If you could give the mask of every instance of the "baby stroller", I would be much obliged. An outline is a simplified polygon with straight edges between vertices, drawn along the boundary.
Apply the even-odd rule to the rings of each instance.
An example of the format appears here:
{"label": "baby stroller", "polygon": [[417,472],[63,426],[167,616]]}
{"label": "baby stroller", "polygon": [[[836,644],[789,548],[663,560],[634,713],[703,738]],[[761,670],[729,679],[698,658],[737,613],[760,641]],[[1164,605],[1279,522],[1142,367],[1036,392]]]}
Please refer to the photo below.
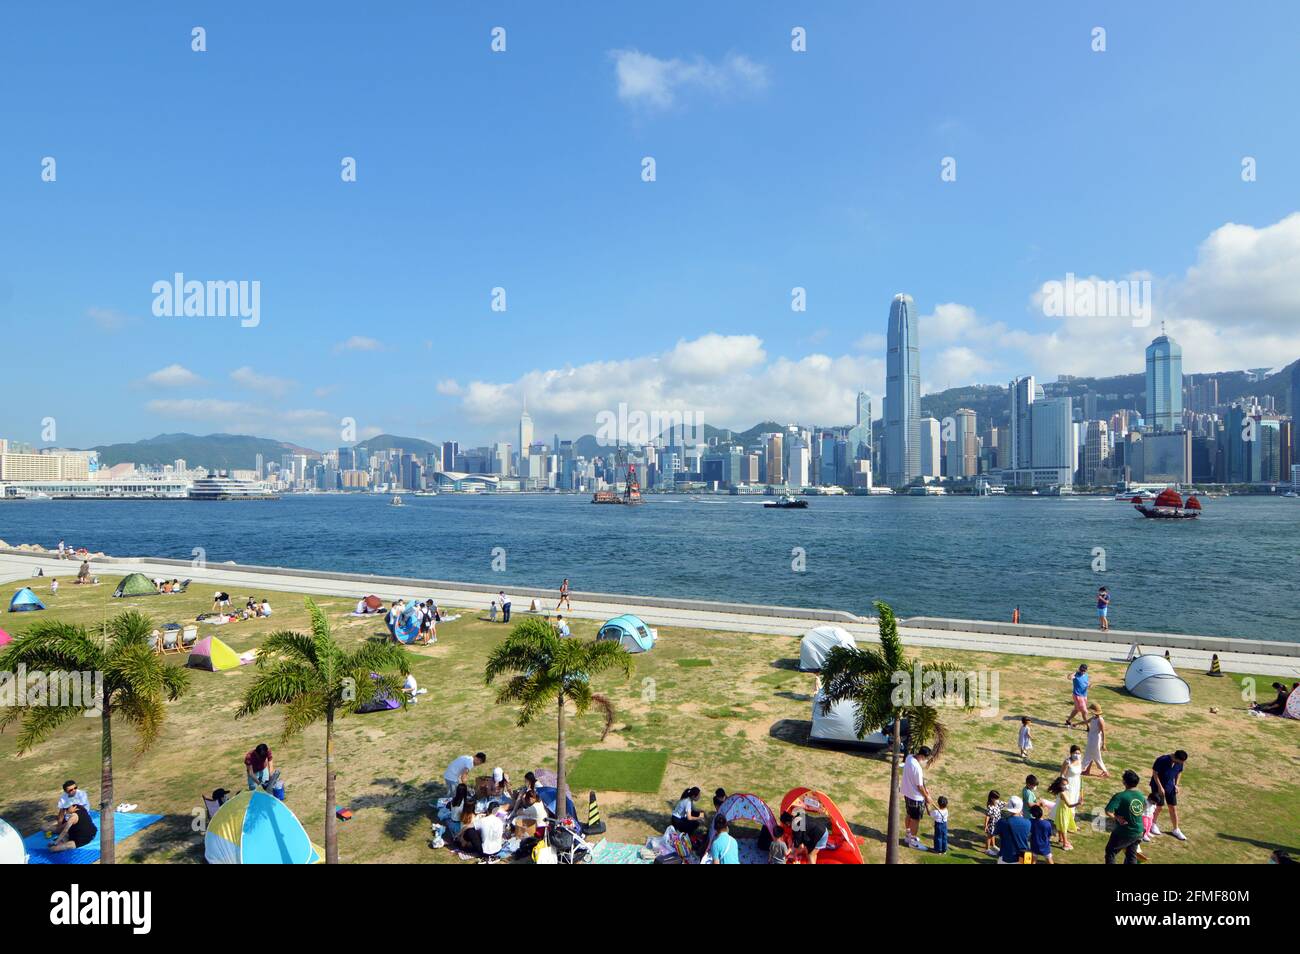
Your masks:
{"label": "baby stroller", "polygon": [[591,847],[576,827],[570,827],[552,822],[547,828],[547,842],[555,854],[559,864],[575,864],[583,862],[591,852]]}

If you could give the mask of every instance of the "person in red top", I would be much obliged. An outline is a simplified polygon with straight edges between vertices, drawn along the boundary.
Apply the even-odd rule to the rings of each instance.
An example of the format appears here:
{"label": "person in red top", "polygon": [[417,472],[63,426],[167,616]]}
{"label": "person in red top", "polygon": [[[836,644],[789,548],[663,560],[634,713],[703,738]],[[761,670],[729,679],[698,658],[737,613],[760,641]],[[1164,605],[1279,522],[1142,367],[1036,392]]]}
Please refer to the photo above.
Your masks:
{"label": "person in red top", "polygon": [[259,788],[270,793],[277,787],[280,773],[273,765],[273,755],[266,743],[261,743],[245,755],[244,762],[246,768],[248,785],[250,792]]}

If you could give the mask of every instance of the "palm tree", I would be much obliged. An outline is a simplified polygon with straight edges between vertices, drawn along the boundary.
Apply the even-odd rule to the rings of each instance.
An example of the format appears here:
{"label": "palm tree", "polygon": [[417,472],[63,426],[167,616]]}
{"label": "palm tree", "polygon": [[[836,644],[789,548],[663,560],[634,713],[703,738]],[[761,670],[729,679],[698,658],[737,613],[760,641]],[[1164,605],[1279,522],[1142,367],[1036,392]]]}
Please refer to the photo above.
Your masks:
{"label": "palm tree", "polygon": [[583,640],[563,637],[546,621],[534,617],[518,622],[504,641],[491,651],[485,670],[485,683],[490,686],[499,675],[514,673],[497,694],[497,703],[519,703],[517,726],[524,727],[553,703],[557,711],[557,781],[556,814],[563,818],[566,787],[566,755],[565,710],[567,702],[572,702],[576,713],[582,716],[593,703],[604,712],[605,720],[601,737],[603,741],[613,723],[614,711],[609,699],[591,690],[590,677],[610,668],[620,669],[626,679],[634,670],[631,655],[615,640]]}
{"label": "palm tree", "polygon": [[859,738],[892,721],[891,764],[886,857],[886,863],[897,863],[898,829],[898,782],[900,747],[900,723],[906,720],[909,727],[909,747],[914,751],[931,738],[935,740],[930,764],[934,763],[942,752],[946,731],[936,707],[914,697],[912,687],[930,685],[936,680],[945,687],[943,703],[969,709],[973,703],[974,692],[968,680],[947,678],[961,671],[954,663],[910,661],[904,654],[893,609],[884,601],[876,601],[881,648],[863,650],[837,646],[828,653],[821,673],[822,713],[827,714],[836,703],[848,700],[855,704],[855,729]]}
{"label": "palm tree", "polygon": [[333,732],[335,718],[354,712],[378,698],[396,698],[404,708],[407,702],[401,677],[409,673],[411,657],[403,646],[383,641],[370,641],[349,653],[333,639],[327,618],[310,597],[304,599],[311,621],[310,635],[284,630],[273,633],[265,640],[257,662],[258,673],[235,715],[238,719],[275,705],[284,707],[283,739],[290,738],[323,719],[325,723],[325,851],[327,864],[338,863]]}
{"label": "palm tree", "polygon": [[127,611],[105,623],[103,634],[93,634],[81,625],[51,619],[38,621],[0,653],[0,671],[13,672],[22,664],[29,673],[45,672],[52,688],[56,676],[71,689],[87,676],[102,679],[102,687],[91,693],[73,691],[61,695],[57,704],[25,704],[9,708],[0,719],[0,731],[16,720],[22,722],[16,745],[19,753],[25,753],[49,737],[60,726],[83,714],[99,715],[101,722],[101,775],[100,794],[101,864],[115,864],[115,833],[112,718],[116,716],[137,730],[136,756],[148,751],[159,737],[166,713],[164,702],[177,700],[189,686],[189,673],[181,667],[167,666],[151,645],[152,618],[138,611]]}

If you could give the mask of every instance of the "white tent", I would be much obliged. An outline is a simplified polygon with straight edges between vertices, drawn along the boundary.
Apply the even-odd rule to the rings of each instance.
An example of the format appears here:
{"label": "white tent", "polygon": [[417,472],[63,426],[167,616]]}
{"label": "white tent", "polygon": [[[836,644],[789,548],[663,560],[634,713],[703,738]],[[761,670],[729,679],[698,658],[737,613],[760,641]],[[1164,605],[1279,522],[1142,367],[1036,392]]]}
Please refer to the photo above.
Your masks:
{"label": "white tent", "polygon": [[21,835],[10,825],[0,818],[0,864],[26,864],[28,860]]}
{"label": "white tent", "polygon": [[848,648],[856,648],[854,638],[845,630],[837,626],[823,625],[811,629],[802,637],[800,645],[800,670],[816,672],[820,671],[830,650],[836,646],[844,646]]}
{"label": "white tent", "polygon": [[855,724],[856,704],[848,700],[834,704],[826,714],[822,713],[823,696],[819,690],[814,696],[811,722],[810,739],[817,742],[859,745],[871,748],[883,748],[890,744],[892,738],[879,731],[869,733],[860,740],[856,733]]}
{"label": "white tent", "polygon": [[1150,701],[1169,704],[1185,704],[1190,702],[1191,697],[1189,685],[1177,675],[1170,662],[1161,655],[1150,654],[1139,656],[1132,660],[1125,674],[1125,687],[1133,695]]}

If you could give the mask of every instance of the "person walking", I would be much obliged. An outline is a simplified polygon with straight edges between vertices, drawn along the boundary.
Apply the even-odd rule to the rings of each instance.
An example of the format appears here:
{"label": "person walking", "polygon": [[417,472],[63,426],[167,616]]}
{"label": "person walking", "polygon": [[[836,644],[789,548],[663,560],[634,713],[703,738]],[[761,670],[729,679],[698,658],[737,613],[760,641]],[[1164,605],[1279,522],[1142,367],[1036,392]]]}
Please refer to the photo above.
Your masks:
{"label": "person walking", "polygon": [[1065,727],[1071,727],[1076,714],[1081,717],[1081,724],[1088,720],[1088,702],[1087,695],[1090,684],[1090,680],[1087,663],[1081,663],[1072,678],[1072,686],[1073,708],[1064,723]]}
{"label": "person walking", "polygon": [[565,578],[561,583],[559,595],[560,597],[556,607],[557,611],[563,608],[571,612],[570,591],[569,579]]}
{"label": "person walking", "polygon": [[1160,756],[1153,762],[1150,789],[1156,803],[1151,830],[1152,835],[1162,834],[1157,824],[1161,809],[1167,805],[1173,829],[1169,833],[1178,840],[1187,841],[1186,836],[1180,831],[1178,808],[1178,802],[1181,776],[1189,754],[1182,749]]}
{"label": "person walking", "polygon": [[1104,632],[1109,630],[1108,612],[1111,600],[1107,587],[1103,586],[1099,588],[1097,596],[1097,612],[1100,629]]}
{"label": "person walking", "polygon": [[1060,769],[1060,776],[1065,782],[1064,790],[1057,809],[1057,830],[1062,835],[1063,847],[1068,844],[1068,833],[1078,831],[1076,812],[1082,800],[1082,757],[1079,745],[1071,745],[1069,754]]}
{"label": "person walking", "polygon": [[1100,778],[1110,778],[1101,754],[1106,750],[1106,728],[1100,705],[1094,702],[1087,707],[1090,714],[1086,724],[1088,734],[1087,745],[1082,762],[1082,774],[1090,776],[1094,774],[1092,768],[1096,765]]}
{"label": "person walking", "polygon": [[1114,821],[1115,826],[1106,845],[1104,855],[1106,864],[1114,864],[1119,853],[1123,850],[1125,857],[1124,864],[1139,864],[1138,854],[1144,833],[1143,815],[1145,806],[1145,799],[1137,789],[1140,779],[1135,771],[1125,770],[1122,777],[1125,787],[1124,791],[1114,794],[1106,806],[1106,813]]}

